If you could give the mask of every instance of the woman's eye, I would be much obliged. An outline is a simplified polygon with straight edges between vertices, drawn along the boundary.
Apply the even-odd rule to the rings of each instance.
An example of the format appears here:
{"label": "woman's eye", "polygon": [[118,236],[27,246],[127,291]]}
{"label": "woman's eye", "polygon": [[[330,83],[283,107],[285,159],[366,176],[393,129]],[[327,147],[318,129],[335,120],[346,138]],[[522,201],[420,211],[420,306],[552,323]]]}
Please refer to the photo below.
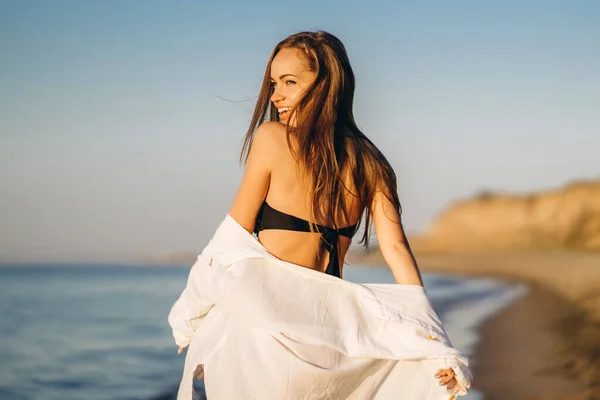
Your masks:
{"label": "woman's eye", "polygon": [[286,83],[287,85],[294,84],[297,82],[290,80],[288,81],[286,81]]}
{"label": "woman's eye", "polygon": [[271,87],[275,87],[276,86],[276,82],[271,82]]}

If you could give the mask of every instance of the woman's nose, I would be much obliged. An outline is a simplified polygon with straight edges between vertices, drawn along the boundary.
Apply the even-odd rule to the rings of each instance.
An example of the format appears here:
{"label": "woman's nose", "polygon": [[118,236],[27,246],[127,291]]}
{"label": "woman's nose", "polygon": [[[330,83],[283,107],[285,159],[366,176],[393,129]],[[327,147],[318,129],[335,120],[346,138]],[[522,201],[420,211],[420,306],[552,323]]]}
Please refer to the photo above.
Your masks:
{"label": "woman's nose", "polygon": [[271,97],[271,101],[274,102],[280,101],[283,99],[283,95],[276,89],[275,89]]}

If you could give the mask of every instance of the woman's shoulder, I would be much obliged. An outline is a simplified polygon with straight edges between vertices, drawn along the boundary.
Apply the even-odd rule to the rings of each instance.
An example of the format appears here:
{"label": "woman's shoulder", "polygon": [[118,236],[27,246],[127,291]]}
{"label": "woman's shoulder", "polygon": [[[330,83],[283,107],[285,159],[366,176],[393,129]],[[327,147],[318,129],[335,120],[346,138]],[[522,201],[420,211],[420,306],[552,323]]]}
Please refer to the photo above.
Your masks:
{"label": "woman's shoulder", "polygon": [[280,122],[274,121],[268,121],[261,124],[257,129],[255,133],[255,137],[259,135],[264,136],[269,135],[273,136],[274,135],[282,135],[286,134],[287,130],[286,129],[286,125]]}
{"label": "woman's shoulder", "polygon": [[287,135],[286,125],[282,123],[273,121],[263,123],[259,126],[254,134],[253,140],[253,144],[267,151],[276,149],[282,146],[287,146],[286,134]]}

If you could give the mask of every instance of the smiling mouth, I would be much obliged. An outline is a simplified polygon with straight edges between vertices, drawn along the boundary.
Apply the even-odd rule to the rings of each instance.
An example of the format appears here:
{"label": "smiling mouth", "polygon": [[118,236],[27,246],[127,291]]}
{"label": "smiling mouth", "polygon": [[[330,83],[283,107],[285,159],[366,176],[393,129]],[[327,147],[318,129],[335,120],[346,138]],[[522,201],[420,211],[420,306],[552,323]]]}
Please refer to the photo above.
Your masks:
{"label": "smiling mouth", "polygon": [[288,118],[291,111],[291,107],[281,107],[283,108],[278,108],[278,111],[280,119],[284,120]]}

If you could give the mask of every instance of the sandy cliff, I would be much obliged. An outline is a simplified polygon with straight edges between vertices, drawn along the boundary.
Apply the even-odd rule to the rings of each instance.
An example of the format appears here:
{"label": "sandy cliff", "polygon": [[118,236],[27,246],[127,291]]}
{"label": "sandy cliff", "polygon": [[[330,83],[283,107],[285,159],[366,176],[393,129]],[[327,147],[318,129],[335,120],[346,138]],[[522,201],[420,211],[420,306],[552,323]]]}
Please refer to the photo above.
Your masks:
{"label": "sandy cliff", "polygon": [[452,205],[440,214],[425,235],[415,238],[411,242],[417,251],[475,251],[535,249],[562,249],[600,251],[600,179],[595,181],[577,182],[560,189],[525,195],[498,195],[486,193],[475,198],[462,201]]}

